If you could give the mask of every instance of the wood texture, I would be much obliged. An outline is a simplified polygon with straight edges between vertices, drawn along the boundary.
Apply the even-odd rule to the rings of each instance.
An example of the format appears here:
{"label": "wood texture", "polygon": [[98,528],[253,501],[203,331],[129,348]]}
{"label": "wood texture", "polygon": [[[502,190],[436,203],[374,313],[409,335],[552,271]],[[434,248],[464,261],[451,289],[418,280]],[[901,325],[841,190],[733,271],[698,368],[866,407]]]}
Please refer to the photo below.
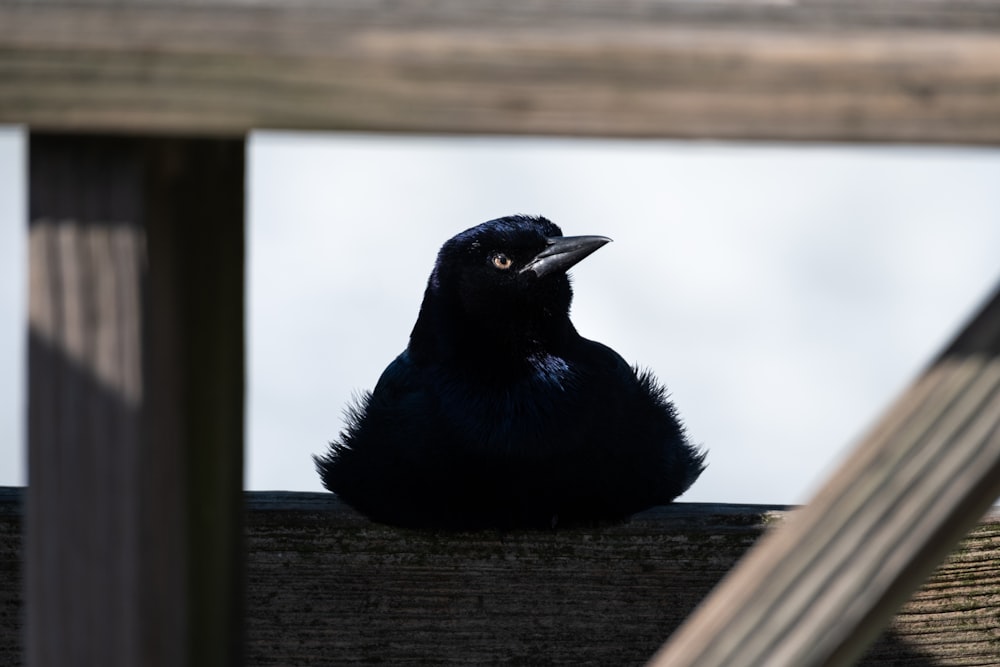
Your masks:
{"label": "wood texture", "polygon": [[[143,586],[157,590],[162,600],[181,600],[178,632],[166,632],[154,621],[155,633],[140,664],[149,665],[181,641],[180,665],[212,667],[243,665],[244,560],[243,527],[245,232],[244,219],[245,141],[239,140],[162,139],[141,141],[147,172],[144,191],[147,202],[145,213],[150,268],[145,343],[148,395],[144,446],[148,448],[140,473],[144,484],[141,497],[157,514],[143,518]],[[165,531],[165,522],[176,522]]]}
{"label": "wood texture", "polygon": [[243,206],[243,142],[235,140],[153,140],[32,134],[30,138],[29,313],[29,479],[25,583],[27,592],[26,649],[31,665],[224,665],[240,663],[242,614]]}
{"label": "wood texture", "polygon": [[804,509],[749,554],[658,654],[654,664],[673,667],[723,665],[851,665],[905,601],[1000,493],[1000,313],[1000,287],[956,341],[893,406]]}
{"label": "wood texture", "polygon": [[803,0],[799,2],[662,0],[516,3],[488,0],[391,3],[354,0],[214,0],[202,3],[161,0],[63,2],[15,0],[0,5],[0,122],[23,122],[37,128],[201,134],[240,134],[252,128],[273,128],[458,133],[494,133],[833,141],[1000,143],[1000,0],[881,0]]}
{"label": "wood texture", "polygon": [[[138,198],[127,196],[142,186],[141,164],[118,146],[77,145],[74,150],[37,136],[30,145],[29,308],[28,363],[29,512],[33,528],[27,545],[26,586],[32,604],[28,609],[28,656],[32,665],[58,665],[70,654],[95,664],[124,665],[138,656],[139,618],[134,612],[139,579],[133,558],[141,523],[139,503],[121,501],[140,497],[138,473],[143,383],[141,356],[142,310],[141,282],[146,270],[145,235],[141,225]],[[112,635],[94,627],[103,622],[120,630]]]}
{"label": "wood texture", "polygon": [[[365,662],[451,664],[495,663],[637,665],[648,659],[664,636],[682,620],[769,526],[781,523],[786,511],[776,507],[679,504],[640,514],[630,524],[585,530],[512,534],[476,533],[449,535],[401,531],[372,524],[340,504],[328,493],[247,493],[248,634],[247,665],[335,665]],[[1000,597],[1000,517],[992,515],[981,522],[901,610],[890,627],[858,663],[864,667],[932,667],[996,664],[1000,637],[997,602]],[[22,665],[22,489],[0,488],[0,665]]]}

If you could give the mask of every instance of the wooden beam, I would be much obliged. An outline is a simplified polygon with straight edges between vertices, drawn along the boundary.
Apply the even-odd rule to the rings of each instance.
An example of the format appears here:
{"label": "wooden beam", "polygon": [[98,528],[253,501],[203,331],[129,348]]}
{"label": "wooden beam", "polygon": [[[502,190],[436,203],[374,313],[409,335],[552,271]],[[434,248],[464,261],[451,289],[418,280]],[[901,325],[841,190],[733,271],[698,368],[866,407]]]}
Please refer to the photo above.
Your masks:
{"label": "wooden beam", "polygon": [[[494,663],[639,665],[650,656],[666,632],[676,627],[763,532],[785,520],[784,508],[744,505],[675,504],[642,513],[626,525],[552,532],[442,534],[399,530],[371,523],[325,493],[252,492],[247,494],[248,639],[246,661],[248,665],[326,665],[359,662],[450,664]],[[888,629],[858,663],[862,667],[993,664],[996,657],[996,601],[1000,583],[1000,515],[986,517],[902,609]],[[22,664],[21,489],[0,488],[0,665]]]}
{"label": "wooden beam", "polygon": [[652,664],[668,667],[746,665],[852,665],[911,594],[1000,495],[1000,286],[959,337],[891,408],[810,503],[781,529],[774,532],[746,557],[659,652]]}
{"label": "wooden beam", "polygon": [[888,0],[718,1],[663,0],[511,3],[501,0],[377,3],[354,0],[212,0],[208,2],[91,0],[85,3],[15,0],[0,5],[0,122],[26,123],[40,129],[239,135],[254,127],[440,133],[493,133],[782,140],[1000,144],[1000,0]]}
{"label": "wooden beam", "polygon": [[27,655],[31,665],[236,665],[242,659],[243,199],[244,148],[241,140],[138,139],[35,134],[29,137],[29,484],[26,527]]}

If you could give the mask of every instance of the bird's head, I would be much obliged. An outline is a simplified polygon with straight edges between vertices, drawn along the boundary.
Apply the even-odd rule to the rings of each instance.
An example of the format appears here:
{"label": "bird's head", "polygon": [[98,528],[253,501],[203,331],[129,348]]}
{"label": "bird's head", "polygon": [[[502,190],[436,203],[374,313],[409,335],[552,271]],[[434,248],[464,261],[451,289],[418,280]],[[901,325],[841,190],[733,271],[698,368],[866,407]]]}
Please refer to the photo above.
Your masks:
{"label": "bird's head", "polygon": [[458,234],[442,246],[426,289],[420,316],[411,336],[411,353],[449,350],[460,354],[465,346],[495,346],[519,348],[533,344],[545,344],[549,338],[573,331],[568,316],[572,295],[567,270],[611,240],[602,236],[563,237],[559,227],[545,218],[517,215],[488,221]]}

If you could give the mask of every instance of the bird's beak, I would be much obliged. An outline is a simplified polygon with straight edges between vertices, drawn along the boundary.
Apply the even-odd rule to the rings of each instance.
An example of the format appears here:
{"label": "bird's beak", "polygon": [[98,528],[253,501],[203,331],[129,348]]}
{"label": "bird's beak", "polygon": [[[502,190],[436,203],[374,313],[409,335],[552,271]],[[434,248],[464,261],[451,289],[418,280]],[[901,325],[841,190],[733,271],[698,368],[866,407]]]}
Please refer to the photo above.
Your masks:
{"label": "bird's beak", "polygon": [[555,272],[564,272],[583,259],[612,240],[603,236],[574,236],[572,237],[551,237],[547,239],[548,246],[539,253],[521,269],[520,273],[532,272],[539,278]]}

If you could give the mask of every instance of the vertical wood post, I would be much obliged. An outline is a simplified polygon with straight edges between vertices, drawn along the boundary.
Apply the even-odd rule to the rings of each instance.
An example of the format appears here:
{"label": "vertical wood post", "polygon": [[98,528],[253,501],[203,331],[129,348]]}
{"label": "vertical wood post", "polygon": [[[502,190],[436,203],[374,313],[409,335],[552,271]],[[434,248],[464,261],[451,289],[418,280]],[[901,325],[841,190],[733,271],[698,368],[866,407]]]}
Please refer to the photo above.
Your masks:
{"label": "vertical wood post", "polygon": [[243,641],[242,467],[244,370],[244,144],[243,140],[155,139],[31,134],[29,148],[29,487],[26,504],[26,650],[29,665],[234,665],[241,662]]}

